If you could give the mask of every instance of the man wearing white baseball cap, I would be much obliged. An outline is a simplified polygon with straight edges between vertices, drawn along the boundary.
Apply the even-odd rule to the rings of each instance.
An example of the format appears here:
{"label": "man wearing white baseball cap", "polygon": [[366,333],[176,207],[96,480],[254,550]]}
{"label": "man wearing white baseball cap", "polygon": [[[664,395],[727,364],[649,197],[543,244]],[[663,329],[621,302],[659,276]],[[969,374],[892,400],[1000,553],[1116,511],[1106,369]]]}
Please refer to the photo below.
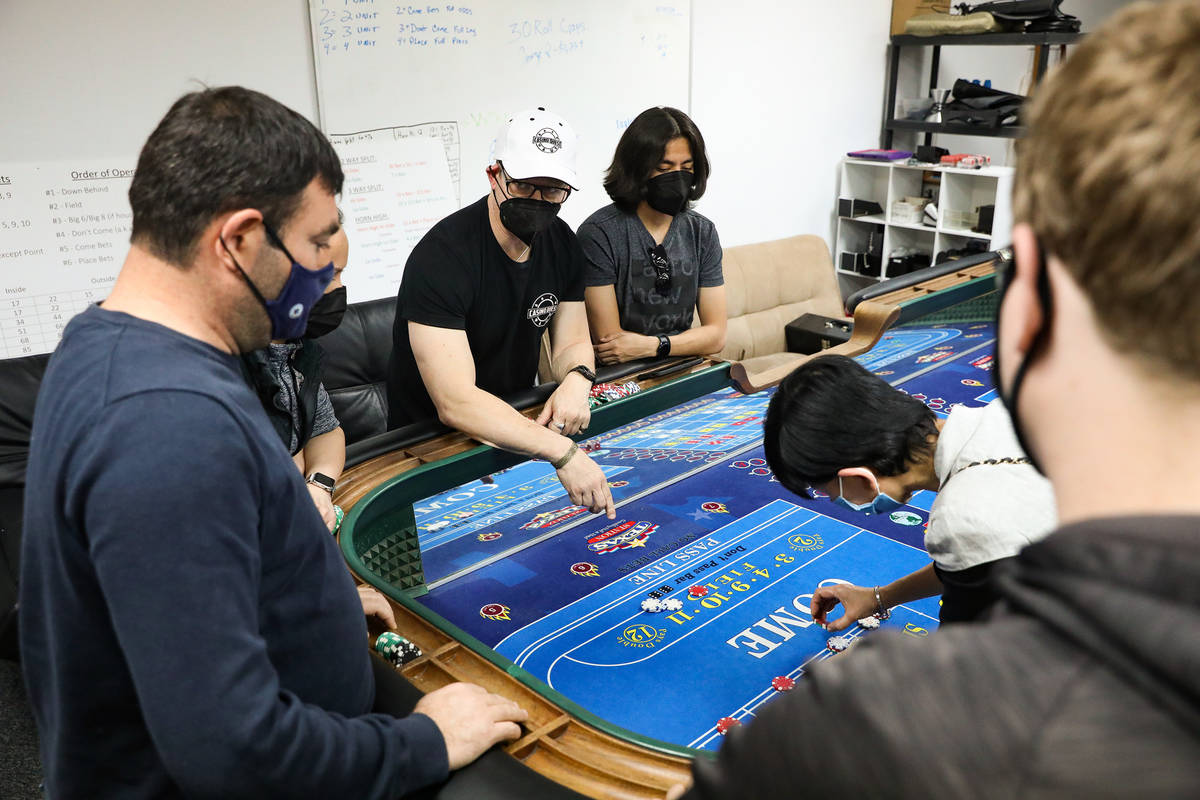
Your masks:
{"label": "man wearing white baseball cap", "polygon": [[[590,419],[588,395],[595,376],[593,356],[584,306],[584,257],[571,228],[556,215],[579,181],[576,173],[577,137],[567,121],[542,107],[513,114],[500,129],[495,143],[494,162],[487,168],[489,194],[438,222],[419,242],[408,259],[398,296],[388,383],[390,429],[436,416],[445,424],[498,447],[551,462],[572,502],[616,517],[604,472],[567,437],[586,428]],[[535,423],[499,398],[532,385],[536,374],[541,336],[549,327],[553,375],[559,383]]]}

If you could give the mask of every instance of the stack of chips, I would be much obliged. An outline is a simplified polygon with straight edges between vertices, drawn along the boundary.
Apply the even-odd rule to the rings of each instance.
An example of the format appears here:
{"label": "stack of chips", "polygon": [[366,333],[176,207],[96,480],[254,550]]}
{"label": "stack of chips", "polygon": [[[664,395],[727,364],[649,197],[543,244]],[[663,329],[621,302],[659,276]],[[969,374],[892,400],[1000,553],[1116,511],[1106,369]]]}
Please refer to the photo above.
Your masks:
{"label": "stack of chips", "polygon": [[634,381],[630,381],[623,384],[601,383],[595,384],[590,391],[589,400],[589,406],[593,408],[606,403],[624,398],[641,391],[641,387]]}
{"label": "stack of chips", "polygon": [[377,652],[396,667],[401,667],[422,655],[420,648],[404,637],[392,632],[384,632],[376,639],[375,648]]}

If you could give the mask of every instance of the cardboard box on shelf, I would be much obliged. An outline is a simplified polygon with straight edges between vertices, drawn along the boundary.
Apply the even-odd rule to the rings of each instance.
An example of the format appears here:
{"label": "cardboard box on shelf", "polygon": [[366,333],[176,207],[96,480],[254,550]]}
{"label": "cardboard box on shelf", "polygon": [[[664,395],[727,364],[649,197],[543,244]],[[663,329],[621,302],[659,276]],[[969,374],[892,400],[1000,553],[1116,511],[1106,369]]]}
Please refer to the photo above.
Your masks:
{"label": "cardboard box on shelf", "polygon": [[946,10],[947,4],[944,0],[893,0],[892,9],[891,36],[903,34],[907,20],[917,15],[935,13],[935,6],[944,11]]}

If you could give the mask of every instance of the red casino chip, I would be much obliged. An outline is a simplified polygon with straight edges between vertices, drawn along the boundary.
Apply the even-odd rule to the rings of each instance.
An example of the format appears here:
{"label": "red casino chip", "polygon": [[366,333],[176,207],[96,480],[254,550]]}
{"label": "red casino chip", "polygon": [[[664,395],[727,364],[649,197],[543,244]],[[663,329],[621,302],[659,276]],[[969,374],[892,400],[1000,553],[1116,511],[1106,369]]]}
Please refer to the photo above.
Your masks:
{"label": "red casino chip", "polygon": [[732,728],[741,725],[740,721],[732,717],[724,717],[718,720],[716,727],[719,734],[724,735]]}
{"label": "red casino chip", "polygon": [[782,692],[791,690],[795,685],[795,680],[786,676],[778,676],[773,678],[771,684],[774,690]]}
{"label": "red casino chip", "polygon": [[696,585],[689,587],[688,592],[689,596],[698,598],[706,596],[709,592],[708,588],[702,585]]}

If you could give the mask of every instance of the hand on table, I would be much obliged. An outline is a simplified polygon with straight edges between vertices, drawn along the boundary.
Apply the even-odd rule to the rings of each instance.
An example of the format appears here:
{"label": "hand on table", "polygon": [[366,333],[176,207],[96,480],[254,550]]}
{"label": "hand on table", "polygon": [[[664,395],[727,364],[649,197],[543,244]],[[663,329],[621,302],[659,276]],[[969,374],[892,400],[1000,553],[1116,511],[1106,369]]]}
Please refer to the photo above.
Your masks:
{"label": "hand on table", "polygon": [[557,475],[573,504],[587,507],[590,512],[597,513],[603,511],[609,519],[615,519],[615,508],[607,478],[599,466],[583,450],[578,450],[564,466],[557,471]]}
{"label": "hand on table", "polygon": [[591,412],[588,400],[591,386],[588,380],[577,373],[570,373],[560,384],[544,405],[535,423],[567,436],[571,436],[586,429],[590,421]]}
{"label": "hand on table", "polygon": [[594,345],[594,350],[597,362],[604,365],[618,364],[640,358],[652,357],[656,355],[659,342],[657,337],[623,331],[619,333],[607,335],[601,338],[598,344]]}
{"label": "hand on table", "polygon": [[413,712],[425,714],[433,720],[444,737],[450,770],[458,769],[474,760],[498,742],[515,739],[522,733],[518,723],[528,718],[527,712],[515,703],[476,684],[454,683],[425,695],[416,705]]}
{"label": "hand on table", "polygon": [[336,516],[333,505],[331,494],[325,490],[312,484],[307,484],[308,490],[316,508],[330,531],[332,531],[336,523]]}
{"label": "hand on table", "polygon": [[389,630],[394,630],[396,626],[396,621],[393,610],[385,597],[379,592],[373,588],[364,584],[357,587],[358,592],[365,616],[369,617],[374,616],[384,623]]}
{"label": "hand on table", "polygon": [[[877,604],[873,588],[841,584],[818,587],[813,594],[810,607],[813,620],[827,629],[834,632],[843,630],[854,624],[857,620],[871,615],[877,611]],[[827,616],[839,603],[844,606],[844,614],[836,620],[828,621]]]}

